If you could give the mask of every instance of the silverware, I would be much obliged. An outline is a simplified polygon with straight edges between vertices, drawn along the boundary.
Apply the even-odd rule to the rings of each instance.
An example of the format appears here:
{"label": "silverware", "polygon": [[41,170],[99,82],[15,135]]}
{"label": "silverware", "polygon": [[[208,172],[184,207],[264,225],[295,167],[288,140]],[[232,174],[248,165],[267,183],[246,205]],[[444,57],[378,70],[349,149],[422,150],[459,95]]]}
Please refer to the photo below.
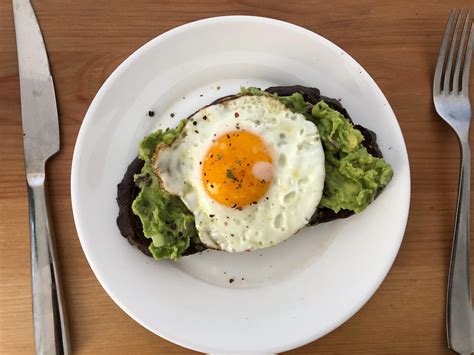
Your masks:
{"label": "silverware", "polygon": [[474,40],[474,26],[471,22],[470,10],[466,14],[459,45],[457,41],[464,13],[460,9],[453,32],[453,26],[457,12],[454,8],[450,14],[440,50],[435,73],[433,87],[433,97],[436,110],[441,117],[450,125],[457,135],[461,149],[461,166],[454,232],[448,283],[446,314],[447,337],[449,349],[461,354],[469,354],[474,351],[474,332],[469,259],[470,219],[471,150],[470,152],[469,134],[471,118],[471,110],[469,96],[469,76]]}
{"label": "silverware", "polygon": [[45,164],[50,157],[59,151],[59,135],[58,118],[54,87],[44,43],[39,25],[33,9],[29,0],[13,0],[13,8],[17,47],[21,95],[21,105],[26,176],[29,202],[33,309],[36,354],[69,354],[69,342],[64,304],[63,304],[53,235],[48,211],[47,196],[45,186],[46,181]]}

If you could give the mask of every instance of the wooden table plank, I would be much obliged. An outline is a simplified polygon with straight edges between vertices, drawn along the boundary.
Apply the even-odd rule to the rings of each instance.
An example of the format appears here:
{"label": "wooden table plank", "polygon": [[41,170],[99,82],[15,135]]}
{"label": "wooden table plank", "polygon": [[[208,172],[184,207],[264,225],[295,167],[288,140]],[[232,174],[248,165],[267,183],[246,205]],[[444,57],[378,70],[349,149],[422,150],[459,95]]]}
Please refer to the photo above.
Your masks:
{"label": "wooden table plank", "polygon": [[[332,353],[447,354],[444,323],[445,292],[456,196],[459,153],[455,137],[437,117],[432,106],[431,85],[438,48],[449,9],[455,2],[420,0],[391,2],[371,0],[355,1],[319,1],[301,0],[297,2],[253,1],[204,1],[170,0],[166,1],[44,0],[34,2],[46,41],[55,82],[60,113],[62,150],[48,165],[51,203],[63,277],[74,353],[115,353],[188,354],[192,352],[157,337],[140,326],[122,312],[105,293],[90,270],[79,244],[73,221],[70,200],[70,167],[75,140],[87,108],[100,86],[117,65],[138,47],[158,34],[184,23],[205,17],[235,14],[267,16],[292,22],[317,32],[345,49],[369,71],[386,95],[397,116],[405,137],[409,153],[412,176],[412,205],[406,235],[398,258],[384,283],[367,305],[343,326],[320,340],[288,353],[297,354]],[[29,353],[33,351],[27,207],[21,134],[18,74],[11,6],[10,1],[2,1],[0,15],[0,188],[0,352],[11,354]],[[473,1],[462,1],[458,5],[473,5]]]}

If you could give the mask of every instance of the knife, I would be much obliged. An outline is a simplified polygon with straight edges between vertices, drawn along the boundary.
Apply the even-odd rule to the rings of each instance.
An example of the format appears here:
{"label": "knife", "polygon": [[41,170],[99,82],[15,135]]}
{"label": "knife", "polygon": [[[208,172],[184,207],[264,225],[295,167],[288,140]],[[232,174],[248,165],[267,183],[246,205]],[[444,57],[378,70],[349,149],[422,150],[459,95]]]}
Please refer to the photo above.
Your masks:
{"label": "knife", "polygon": [[47,204],[45,164],[48,159],[59,151],[59,132],[58,117],[54,87],[45,46],[37,18],[29,0],[13,0],[13,9],[17,48],[19,70],[24,151],[29,210],[32,280],[32,295],[35,347],[37,354],[69,354],[69,341],[66,317],[58,271],[58,266],[53,234]]}

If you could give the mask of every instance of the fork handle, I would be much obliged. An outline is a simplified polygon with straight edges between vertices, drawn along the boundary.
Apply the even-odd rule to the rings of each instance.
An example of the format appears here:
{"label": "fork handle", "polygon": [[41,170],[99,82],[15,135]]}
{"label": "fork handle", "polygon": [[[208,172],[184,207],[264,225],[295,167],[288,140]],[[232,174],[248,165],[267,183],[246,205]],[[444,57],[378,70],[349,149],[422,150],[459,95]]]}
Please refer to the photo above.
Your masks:
{"label": "fork handle", "polygon": [[34,330],[36,354],[69,354],[69,342],[65,310],[62,300],[61,288],[59,283],[56,253],[48,209],[45,187],[45,173],[27,174],[30,221],[31,261],[32,277],[32,294]]}
{"label": "fork handle", "polygon": [[455,224],[451,256],[448,283],[446,316],[447,326],[448,345],[450,349],[459,353],[464,353],[468,354],[474,351],[473,316],[471,297],[470,266],[469,259],[470,217],[471,152],[468,139],[461,139],[461,168],[458,193]]}

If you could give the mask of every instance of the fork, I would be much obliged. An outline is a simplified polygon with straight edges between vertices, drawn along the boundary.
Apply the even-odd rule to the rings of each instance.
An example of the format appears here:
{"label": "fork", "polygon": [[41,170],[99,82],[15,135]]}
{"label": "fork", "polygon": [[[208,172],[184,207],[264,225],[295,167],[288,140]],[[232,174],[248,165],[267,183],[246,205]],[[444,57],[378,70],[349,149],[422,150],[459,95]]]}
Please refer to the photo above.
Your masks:
{"label": "fork", "polygon": [[469,134],[471,118],[471,110],[469,96],[469,76],[474,40],[474,26],[471,22],[470,10],[467,11],[460,40],[458,40],[464,10],[460,10],[453,30],[453,26],[457,12],[454,8],[450,14],[442,42],[435,72],[433,87],[433,98],[436,111],[456,133],[461,149],[461,165],[453,240],[448,281],[446,312],[446,320],[448,347],[459,354],[469,354],[474,351],[474,335],[473,314],[471,296],[470,265],[469,261],[470,213],[471,154],[469,140]]}

